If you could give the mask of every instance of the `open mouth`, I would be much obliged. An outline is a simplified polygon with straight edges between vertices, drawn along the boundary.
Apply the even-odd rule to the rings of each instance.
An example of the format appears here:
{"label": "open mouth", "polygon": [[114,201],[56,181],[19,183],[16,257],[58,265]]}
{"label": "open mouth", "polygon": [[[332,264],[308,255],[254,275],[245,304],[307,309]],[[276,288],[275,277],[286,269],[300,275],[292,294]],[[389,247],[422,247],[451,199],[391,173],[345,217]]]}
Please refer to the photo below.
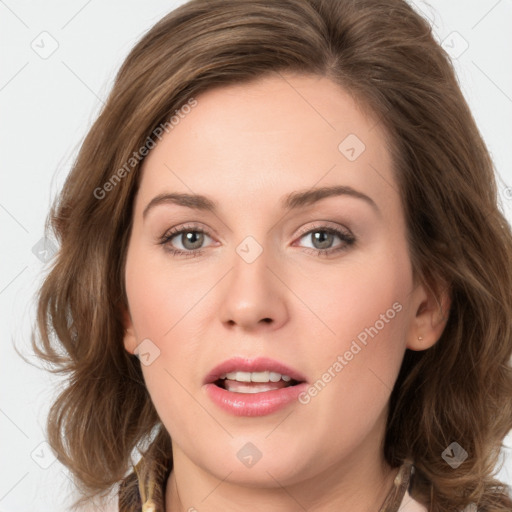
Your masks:
{"label": "open mouth", "polygon": [[293,380],[290,376],[271,371],[245,372],[247,371],[235,371],[220,375],[218,379],[212,383],[220,388],[230,392],[252,394],[272,391],[294,386],[301,383],[301,381]]}
{"label": "open mouth", "polygon": [[289,366],[274,359],[266,357],[250,358],[239,356],[225,361],[215,367],[204,379],[204,391],[218,407],[235,416],[244,417],[266,416],[296,403],[299,395],[307,388],[306,376]]}

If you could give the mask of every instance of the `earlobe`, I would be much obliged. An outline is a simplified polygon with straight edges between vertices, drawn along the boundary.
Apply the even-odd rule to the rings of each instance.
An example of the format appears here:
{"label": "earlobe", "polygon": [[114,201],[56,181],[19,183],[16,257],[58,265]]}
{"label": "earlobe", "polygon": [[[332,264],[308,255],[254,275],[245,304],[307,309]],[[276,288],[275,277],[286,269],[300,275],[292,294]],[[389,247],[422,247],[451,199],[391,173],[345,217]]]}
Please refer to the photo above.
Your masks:
{"label": "earlobe", "polygon": [[450,291],[448,286],[439,287],[437,292],[422,284],[415,291],[413,301],[413,305],[416,309],[416,315],[412,323],[408,337],[407,346],[410,350],[419,351],[431,348],[440,338],[448,321],[449,311],[451,303]]}
{"label": "earlobe", "polygon": [[137,345],[137,337],[133,325],[129,312],[125,309],[123,313],[124,333],[123,341],[125,349],[131,354],[134,354],[135,349]]}

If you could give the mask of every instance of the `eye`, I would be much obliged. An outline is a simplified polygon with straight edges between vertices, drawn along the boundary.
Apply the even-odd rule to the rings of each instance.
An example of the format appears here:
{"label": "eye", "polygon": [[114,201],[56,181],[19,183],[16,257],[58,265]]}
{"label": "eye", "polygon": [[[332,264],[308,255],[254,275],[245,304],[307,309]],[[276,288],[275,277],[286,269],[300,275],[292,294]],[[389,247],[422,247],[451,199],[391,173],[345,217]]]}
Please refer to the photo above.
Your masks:
{"label": "eye", "polygon": [[349,232],[347,232],[327,226],[318,226],[304,233],[299,239],[300,240],[304,239],[310,241],[310,247],[306,246],[305,248],[320,256],[321,255],[329,255],[333,253],[345,250],[355,242],[355,237]]}
{"label": "eye", "polygon": [[160,242],[168,251],[175,255],[192,256],[196,256],[202,253],[203,245],[208,239],[212,241],[211,237],[204,230],[194,226],[184,226],[180,228],[174,228],[165,233]]}
{"label": "eye", "polygon": [[[159,243],[164,246],[167,251],[174,255],[179,256],[191,257],[198,256],[204,252],[204,245],[209,239],[210,243],[213,239],[209,236],[208,232],[197,226],[182,226],[177,228],[173,228],[166,232],[161,238]],[[345,250],[355,242],[355,238],[349,231],[345,231],[328,226],[322,225],[313,228],[301,235],[298,240],[305,240],[310,242],[309,246],[303,246],[305,250],[319,256],[327,256]]]}

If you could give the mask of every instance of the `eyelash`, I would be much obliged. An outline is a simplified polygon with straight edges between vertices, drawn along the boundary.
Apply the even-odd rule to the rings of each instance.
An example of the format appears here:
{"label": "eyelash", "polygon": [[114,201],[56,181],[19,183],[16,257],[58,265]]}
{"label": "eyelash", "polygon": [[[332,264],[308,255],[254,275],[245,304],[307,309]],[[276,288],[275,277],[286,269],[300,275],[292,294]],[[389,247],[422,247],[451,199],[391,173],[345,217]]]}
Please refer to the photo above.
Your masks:
{"label": "eyelash", "polygon": [[[341,252],[346,250],[355,243],[356,239],[351,233],[342,231],[325,225],[318,225],[303,232],[299,235],[299,239],[309,234],[317,232],[323,232],[334,235],[339,237],[342,242],[340,245],[325,250],[306,247],[302,248],[314,255],[327,257],[335,253]],[[200,249],[185,251],[175,248],[170,245],[170,241],[178,235],[191,232],[203,234],[212,238],[208,232],[194,225],[184,226],[178,228],[174,228],[165,233],[160,239],[159,244],[165,246],[165,249],[170,252],[173,256],[182,257],[197,257],[204,253],[206,249]]]}

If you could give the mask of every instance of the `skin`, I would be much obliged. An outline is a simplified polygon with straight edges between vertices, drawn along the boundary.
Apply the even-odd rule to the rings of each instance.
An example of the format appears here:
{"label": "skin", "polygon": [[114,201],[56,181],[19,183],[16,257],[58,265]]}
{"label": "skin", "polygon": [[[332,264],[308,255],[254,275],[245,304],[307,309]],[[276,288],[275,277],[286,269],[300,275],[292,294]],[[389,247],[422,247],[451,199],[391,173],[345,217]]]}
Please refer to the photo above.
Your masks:
{"label": "skin", "polygon": [[[150,339],[156,359],[142,370],[151,398],[173,441],[174,467],[166,487],[166,510],[232,511],[244,509],[286,512],[300,510],[365,512],[378,509],[390,489],[396,472],[383,460],[382,447],[388,402],[406,348],[424,350],[436,343],[445,325],[439,303],[413,276],[406,239],[405,220],[384,132],[376,119],[364,113],[349,94],[327,78],[292,74],[277,75],[252,82],[210,90],[197,97],[198,105],[156,145],[144,162],[140,187],[136,198],[125,273],[129,309],[126,313],[125,349],[133,354],[143,339]],[[260,417],[238,417],[218,408],[205,393],[202,380],[216,365],[233,356],[274,358],[300,371],[314,384],[367,326],[372,326],[397,302],[403,307],[307,405],[295,402],[274,413]],[[291,192],[335,185],[350,187],[370,198],[375,204],[350,195],[332,196],[294,211],[281,209],[280,200]],[[164,202],[142,213],[155,196],[172,192],[203,194],[219,204],[215,213]],[[173,256],[168,248],[188,249],[181,234],[162,245],[159,241],[171,228],[184,226],[208,231],[197,257]],[[330,247],[345,245],[344,250],[318,257],[312,235],[320,225],[351,233],[356,241],[350,246],[334,235]],[[352,162],[337,147],[349,134],[355,134],[367,148]],[[247,236],[253,237],[264,251],[250,264],[235,251]],[[255,465],[247,469],[236,454],[249,441],[263,454]],[[440,301],[447,308],[447,296]]]}

